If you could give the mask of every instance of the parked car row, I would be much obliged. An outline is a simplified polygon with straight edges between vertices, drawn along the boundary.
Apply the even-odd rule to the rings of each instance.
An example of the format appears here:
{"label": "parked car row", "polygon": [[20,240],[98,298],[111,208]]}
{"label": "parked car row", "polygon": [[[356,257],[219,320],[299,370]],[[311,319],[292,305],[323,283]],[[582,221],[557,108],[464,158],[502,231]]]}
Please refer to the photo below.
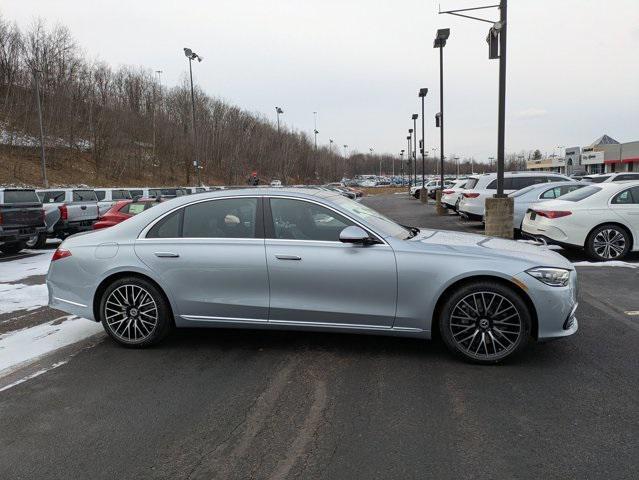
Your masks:
{"label": "parked car row", "polygon": [[[550,172],[504,172],[504,191],[514,200],[513,228],[516,233],[544,242],[571,248],[582,248],[595,260],[623,259],[629,252],[639,251],[639,172],[624,172],[582,176],[580,181],[570,177]],[[467,180],[457,182],[442,192],[442,201],[445,207],[456,211],[466,220],[484,221],[485,200],[496,192],[497,184],[496,173],[469,176]]]}
{"label": "parked car row", "polygon": [[13,187],[1,187],[0,192],[0,251],[9,254],[16,253],[25,248],[43,248],[48,238],[64,239],[73,234],[89,230],[108,227],[146,209],[162,200],[217,189],[221,187],[180,187],[126,188],[65,188],[37,189]]}

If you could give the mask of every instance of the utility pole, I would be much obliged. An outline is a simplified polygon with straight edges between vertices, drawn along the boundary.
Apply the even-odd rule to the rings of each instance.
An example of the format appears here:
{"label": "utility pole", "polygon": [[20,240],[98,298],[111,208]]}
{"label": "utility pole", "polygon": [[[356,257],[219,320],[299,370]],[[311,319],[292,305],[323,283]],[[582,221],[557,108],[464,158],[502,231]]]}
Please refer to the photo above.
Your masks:
{"label": "utility pole", "polygon": [[[156,111],[158,96],[154,85],[154,92],[153,115],[153,160],[154,166],[157,162],[156,147]],[[155,72],[158,77],[158,85],[161,90],[161,76],[162,70],[156,70]]]}
{"label": "utility pole", "polygon": [[410,188],[412,185],[412,176],[411,161],[410,159],[412,155],[411,143],[412,135],[412,129],[409,129],[409,135],[406,137],[407,141],[407,156],[408,162],[407,169],[408,167],[409,185],[409,194],[410,192]]}
{"label": "utility pole", "polygon": [[317,129],[317,112],[315,111],[313,112],[314,116],[314,147],[316,151],[317,149],[317,135],[319,132]]}
{"label": "utility pole", "polygon": [[421,99],[421,106],[422,110],[421,121],[421,132],[422,136],[421,143],[422,169],[422,188],[426,187],[425,186],[425,152],[426,148],[425,143],[425,112],[424,108],[425,98],[428,92],[428,88],[421,88],[418,95]]}
{"label": "utility pole", "polygon": [[48,182],[46,170],[45,145],[41,102],[39,84],[39,75],[40,71],[36,69],[33,69],[33,73],[35,84],[36,99],[39,123],[40,135],[41,159],[41,166],[43,182],[44,187],[48,189]]}

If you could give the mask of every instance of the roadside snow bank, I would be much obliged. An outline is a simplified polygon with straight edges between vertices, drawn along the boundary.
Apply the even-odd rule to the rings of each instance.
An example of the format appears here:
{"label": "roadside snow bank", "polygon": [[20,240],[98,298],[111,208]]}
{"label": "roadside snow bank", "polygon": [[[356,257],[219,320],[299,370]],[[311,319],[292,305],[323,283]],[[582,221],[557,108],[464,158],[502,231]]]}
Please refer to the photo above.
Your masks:
{"label": "roadside snow bank", "polygon": [[31,310],[41,307],[48,305],[48,293],[46,285],[42,284],[38,285],[12,284],[0,284],[0,314],[8,313],[20,310]]}
{"label": "roadside snow bank", "polygon": [[2,263],[0,265],[0,282],[14,282],[32,276],[43,275],[47,274],[52,255],[52,251],[40,252],[36,255]]}
{"label": "roadside snow bank", "polygon": [[597,262],[582,261],[578,262],[573,262],[573,266],[590,267],[620,267],[636,269],[639,268],[639,264],[635,264],[622,261],[609,261]]}
{"label": "roadside snow bank", "polygon": [[101,324],[85,319],[70,315],[52,321],[29,328],[15,331],[0,335],[0,374],[36,359],[41,356],[77,342],[103,331]]}

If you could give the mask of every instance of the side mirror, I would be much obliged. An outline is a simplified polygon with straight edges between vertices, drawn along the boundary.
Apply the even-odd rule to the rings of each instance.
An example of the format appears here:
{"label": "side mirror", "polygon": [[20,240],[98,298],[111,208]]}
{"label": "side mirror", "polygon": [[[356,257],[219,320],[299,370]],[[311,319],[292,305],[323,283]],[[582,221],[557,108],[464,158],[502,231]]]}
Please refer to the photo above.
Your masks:
{"label": "side mirror", "polygon": [[367,232],[361,228],[357,226],[348,226],[341,231],[339,237],[340,241],[344,243],[363,244],[368,244],[374,242],[369,236]]}

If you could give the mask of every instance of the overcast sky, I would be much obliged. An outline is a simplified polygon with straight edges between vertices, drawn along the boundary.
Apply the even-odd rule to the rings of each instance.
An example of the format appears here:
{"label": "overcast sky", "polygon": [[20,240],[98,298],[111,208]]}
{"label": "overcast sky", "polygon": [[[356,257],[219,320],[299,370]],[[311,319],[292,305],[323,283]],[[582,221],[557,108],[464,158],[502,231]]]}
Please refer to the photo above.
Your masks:
{"label": "overcast sky", "polygon": [[[451,27],[451,36],[444,51],[446,134],[446,155],[473,156],[480,161],[495,155],[497,135],[497,100],[498,60],[488,60],[485,39],[489,24],[438,14],[438,2],[427,0],[186,0],[3,0],[0,10],[6,18],[25,28],[38,15],[51,24],[58,22],[67,25],[88,56],[116,65],[127,64],[163,70],[162,83],[171,86],[181,81],[188,66],[181,48],[188,46],[204,57],[203,63],[194,65],[194,79],[207,93],[275,119],[275,105],[284,108],[283,122],[290,128],[313,132],[313,110],[318,112],[319,141],[324,144],[333,137],[338,145],[348,144],[353,150],[397,153],[405,146],[411,113],[419,113],[418,88],[429,87],[426,108],[426,143],[428,147],[440,145],[433,118],[438,109],[439,89],[438,52],[431,47],[436,28]],[[621,141],[639,140],[639,0],[510,0],[509,5],[506,151],[538,148],[550,154],[559,146],[587,145],[604,132]],[[498,3],[490,0],[440,0],[442,10]],[[497,9],[476,12],[492,19],[499,18]]]}

